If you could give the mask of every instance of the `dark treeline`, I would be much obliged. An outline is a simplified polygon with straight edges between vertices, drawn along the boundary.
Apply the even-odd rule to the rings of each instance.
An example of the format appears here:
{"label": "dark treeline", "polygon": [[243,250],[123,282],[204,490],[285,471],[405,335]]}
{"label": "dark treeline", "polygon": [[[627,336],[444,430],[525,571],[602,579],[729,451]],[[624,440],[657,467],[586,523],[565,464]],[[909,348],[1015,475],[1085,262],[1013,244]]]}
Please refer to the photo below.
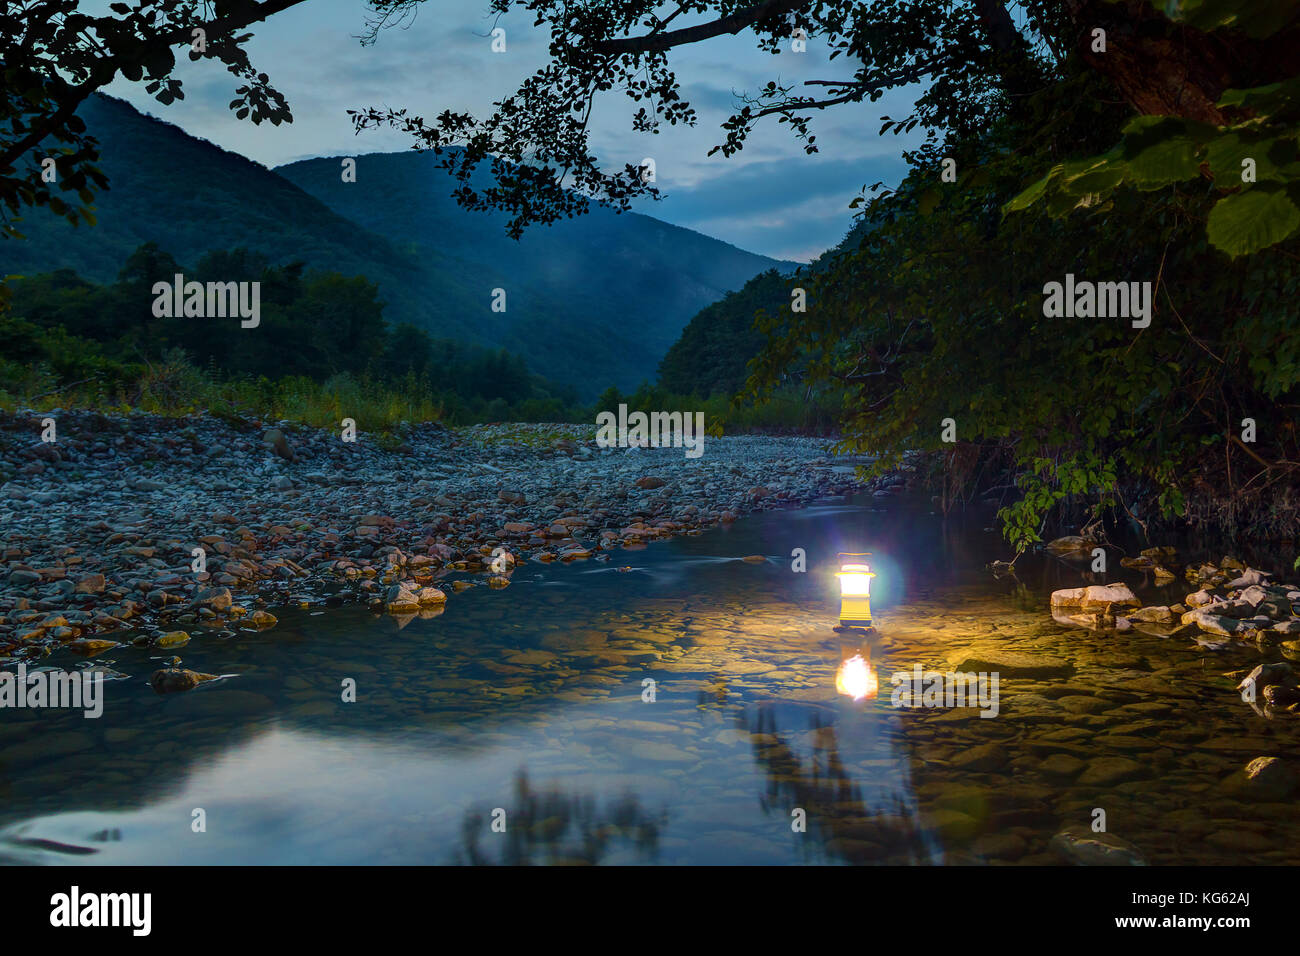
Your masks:
{"label": "dark treeline", "polygon": [[[390,393],[455,423],[497,420],[552,421],[586,417],[575,388],[552,383],[530,372],[525,358],[508,352],[434,337],[411,324],[388,324],[377,286],[364,277],[310,270],[301,262],[272,266],[264,256],[242,249],[210,251],[191,267],[180,263],[154,243],[143,244],[129,257],[114,283],[97,284],[68,269],[11,281],[10,308],[0,315],[0,386],[13,400],[69,392],[103,405],[157,404],[201,407],[212,404],[216,387],[231,400],[274,406],[276,392],[362,391],[372,398]],[[157,317],[154,312],[156,282],[172,283],[178,273],[188,282],[260,282],[258,327],[242,329],[239,317]],[[170,404],[156,387],[160,368],[173,378]]]}

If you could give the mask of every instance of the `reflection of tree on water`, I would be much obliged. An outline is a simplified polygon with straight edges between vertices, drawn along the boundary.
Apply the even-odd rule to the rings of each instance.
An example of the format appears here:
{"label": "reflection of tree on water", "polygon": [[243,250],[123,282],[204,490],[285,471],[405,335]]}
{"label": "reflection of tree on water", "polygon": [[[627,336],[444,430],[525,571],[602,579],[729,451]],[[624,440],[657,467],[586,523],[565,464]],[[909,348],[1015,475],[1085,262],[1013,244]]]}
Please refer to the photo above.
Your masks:
{"label": "reflection of tree on water", "polygon": [[567,794],[553,786],[543,791],[534,790],[523,771],[516,776],[514,802],[505,808],[505,832],[492,832],[493,809],[474,808],[466,813],[462,823],[462,848],[453,854],[453,863],[477,865],[513,865],[573,863],[598,864],[618,845],[631,845],[647,863],[657,858],[660,833],[668,817],[665,812],[652,813],[643,808],[634,794],[628,793],[600,807],[596,798],[589,794]]}
{"label": "reflection of tree on water", "polygon": [[[880,767],[877,780],[854,780],[850,767],[853,757],[869,759],[894,756],[888,744],[867,725],[871,753],[843,756],[842,735],[821,710],[800,712],[810,720],[812,753],[802,757],[780,729],[782,704],[763,703],[743,709],[736,721],[750,735],[756,761],[765,771],[767,782],[761,804],[765,812],[789,819],[792,809],[801,808],[807,813],[807,834],[817,839],[830,856],[852,863],[940,862],[936,846],[919,825],[906,761],[899,759],[893,767]],[[870,715],[853,715],[867,720]],[[849,745],[849,751],[862,749]]]}

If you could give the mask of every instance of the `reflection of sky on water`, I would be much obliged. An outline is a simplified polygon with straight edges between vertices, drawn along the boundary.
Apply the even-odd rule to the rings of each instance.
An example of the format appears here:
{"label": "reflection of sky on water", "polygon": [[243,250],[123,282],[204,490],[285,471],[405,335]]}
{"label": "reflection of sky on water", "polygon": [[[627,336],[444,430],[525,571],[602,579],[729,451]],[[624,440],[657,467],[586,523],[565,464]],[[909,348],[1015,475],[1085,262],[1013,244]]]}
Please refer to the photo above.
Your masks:
{"label": "reflection of sky on water", "polygon": [[[462,862],[586,862],[769,863],[828,860],[825,843],[835,839],[845,819],[860,829],[883,813],[892,839],[919,842],[918,860],[938,862],[937,846],[920,836],[905,767],[878,731],[876,713],[846,712],[830,726],[809,726],[806,709],[776,704],[706,716],[705,728],[743,745],[703,749],[698,773],[707,786],[660,773],[639,756],[636,746],[620,747],[609,735],[625,735],[616,721],[594,733],[574,732],[564,745],[531,728],[498,728],[511,742],[469,751],[442,748],[438,739],[394,741],[351,732],[337,736],[273,725],[244,742],[192,767],[179,788],[135,811],[53,813],[0,830],[0,858],[15,862],[95,864],[408,864]],[[710,794],[740,781],[753,793],[711,803]],[[791,809],[807,810],[808,833],[790,830]],[[492,833],[490,823],[497,808],[506,810],[506,835]],[[190,829],[196,807],[205,811],[206,833]],[[598,709],[566,711],[578,727]],[[603,834],[598,853],[590,844],[593,830]]]}
{"label": "reflection of sky on water", "polygon": [[[530,759],[513,748],[495,747],[473,753],[439,754],[436,748],[352,736],[334,737],[278,726],[194,769],[179,792],[134,812],[76,812],[47,816],[8,828],[2,837],[11,855],[42,863],[163,864],[290,864],[447,863],[456,861],[464,816],[474,810],[475,796],[496,797],[489,810],[502,803],[511,810],[509,798],[517,775],[545,776],[546,759]],[[93,858],[57,850],[13,845],[14,840],[45,841],[97,849]],[[206,832],[194,833],[190,825],[195,807],[206,813]],[[641,799],[662,800],[663,794],[641,792]]]}

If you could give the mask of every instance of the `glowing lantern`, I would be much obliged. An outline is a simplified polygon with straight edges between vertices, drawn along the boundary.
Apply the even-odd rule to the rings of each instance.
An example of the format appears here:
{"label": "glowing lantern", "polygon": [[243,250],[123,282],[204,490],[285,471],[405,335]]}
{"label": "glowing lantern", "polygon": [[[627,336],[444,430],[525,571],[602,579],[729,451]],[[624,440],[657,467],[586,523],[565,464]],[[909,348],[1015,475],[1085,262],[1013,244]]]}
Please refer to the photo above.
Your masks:
{"label": "glowing lantern", "polygon": [[855,554],[851,553],[842,553],[838,556],[841,570],[836,575],[840,580],[841,594],[840,626],[869,628],[873,627],[870,605],[870,581],[875,575],[865,562],[853,560],[868,557],[870,553]]}
{"label": "glowing lantern", "polygon": [[857,700],[875,696],[878,688],[877,678],[869,662],[859,654],[842,661],[836,673],[836,691]]}

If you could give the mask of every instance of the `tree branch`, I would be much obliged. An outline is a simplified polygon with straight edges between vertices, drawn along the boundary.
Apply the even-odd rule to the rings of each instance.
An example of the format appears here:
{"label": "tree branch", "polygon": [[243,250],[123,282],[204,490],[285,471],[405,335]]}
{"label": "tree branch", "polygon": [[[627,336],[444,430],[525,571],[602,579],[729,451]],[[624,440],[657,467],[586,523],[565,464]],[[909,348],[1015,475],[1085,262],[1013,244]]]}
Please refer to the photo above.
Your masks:
{"label": "tree branch", "polygon": [[726,34],[735,34],[761,20],[791,12],[808,2],[808,0],[766,0],[715,21],[664,33],[654,33],[643,36],[597,41],[591,46],[595,52],[617,54],[660,52],[679,46],[702,41]]}
{"label": "tree branch", "polygon": [[[0,169],[12,166],[58,127],[68,121],[82,102],[101,87],[110,83],[123,63],[135,61],[121,55],[103,57],[90,68],[91,76],[76,86],[70,87],[67,96],[56,111],[36,122],[27,134],[0,152]],[[307,0],[266,0],[244,14],[220,17],[208,22],[190,23],[141,41],[136,51],[137,56],[148,50],[190,42],[193,28],[202,27],[210,33],[220,34],[241,29]]]}

